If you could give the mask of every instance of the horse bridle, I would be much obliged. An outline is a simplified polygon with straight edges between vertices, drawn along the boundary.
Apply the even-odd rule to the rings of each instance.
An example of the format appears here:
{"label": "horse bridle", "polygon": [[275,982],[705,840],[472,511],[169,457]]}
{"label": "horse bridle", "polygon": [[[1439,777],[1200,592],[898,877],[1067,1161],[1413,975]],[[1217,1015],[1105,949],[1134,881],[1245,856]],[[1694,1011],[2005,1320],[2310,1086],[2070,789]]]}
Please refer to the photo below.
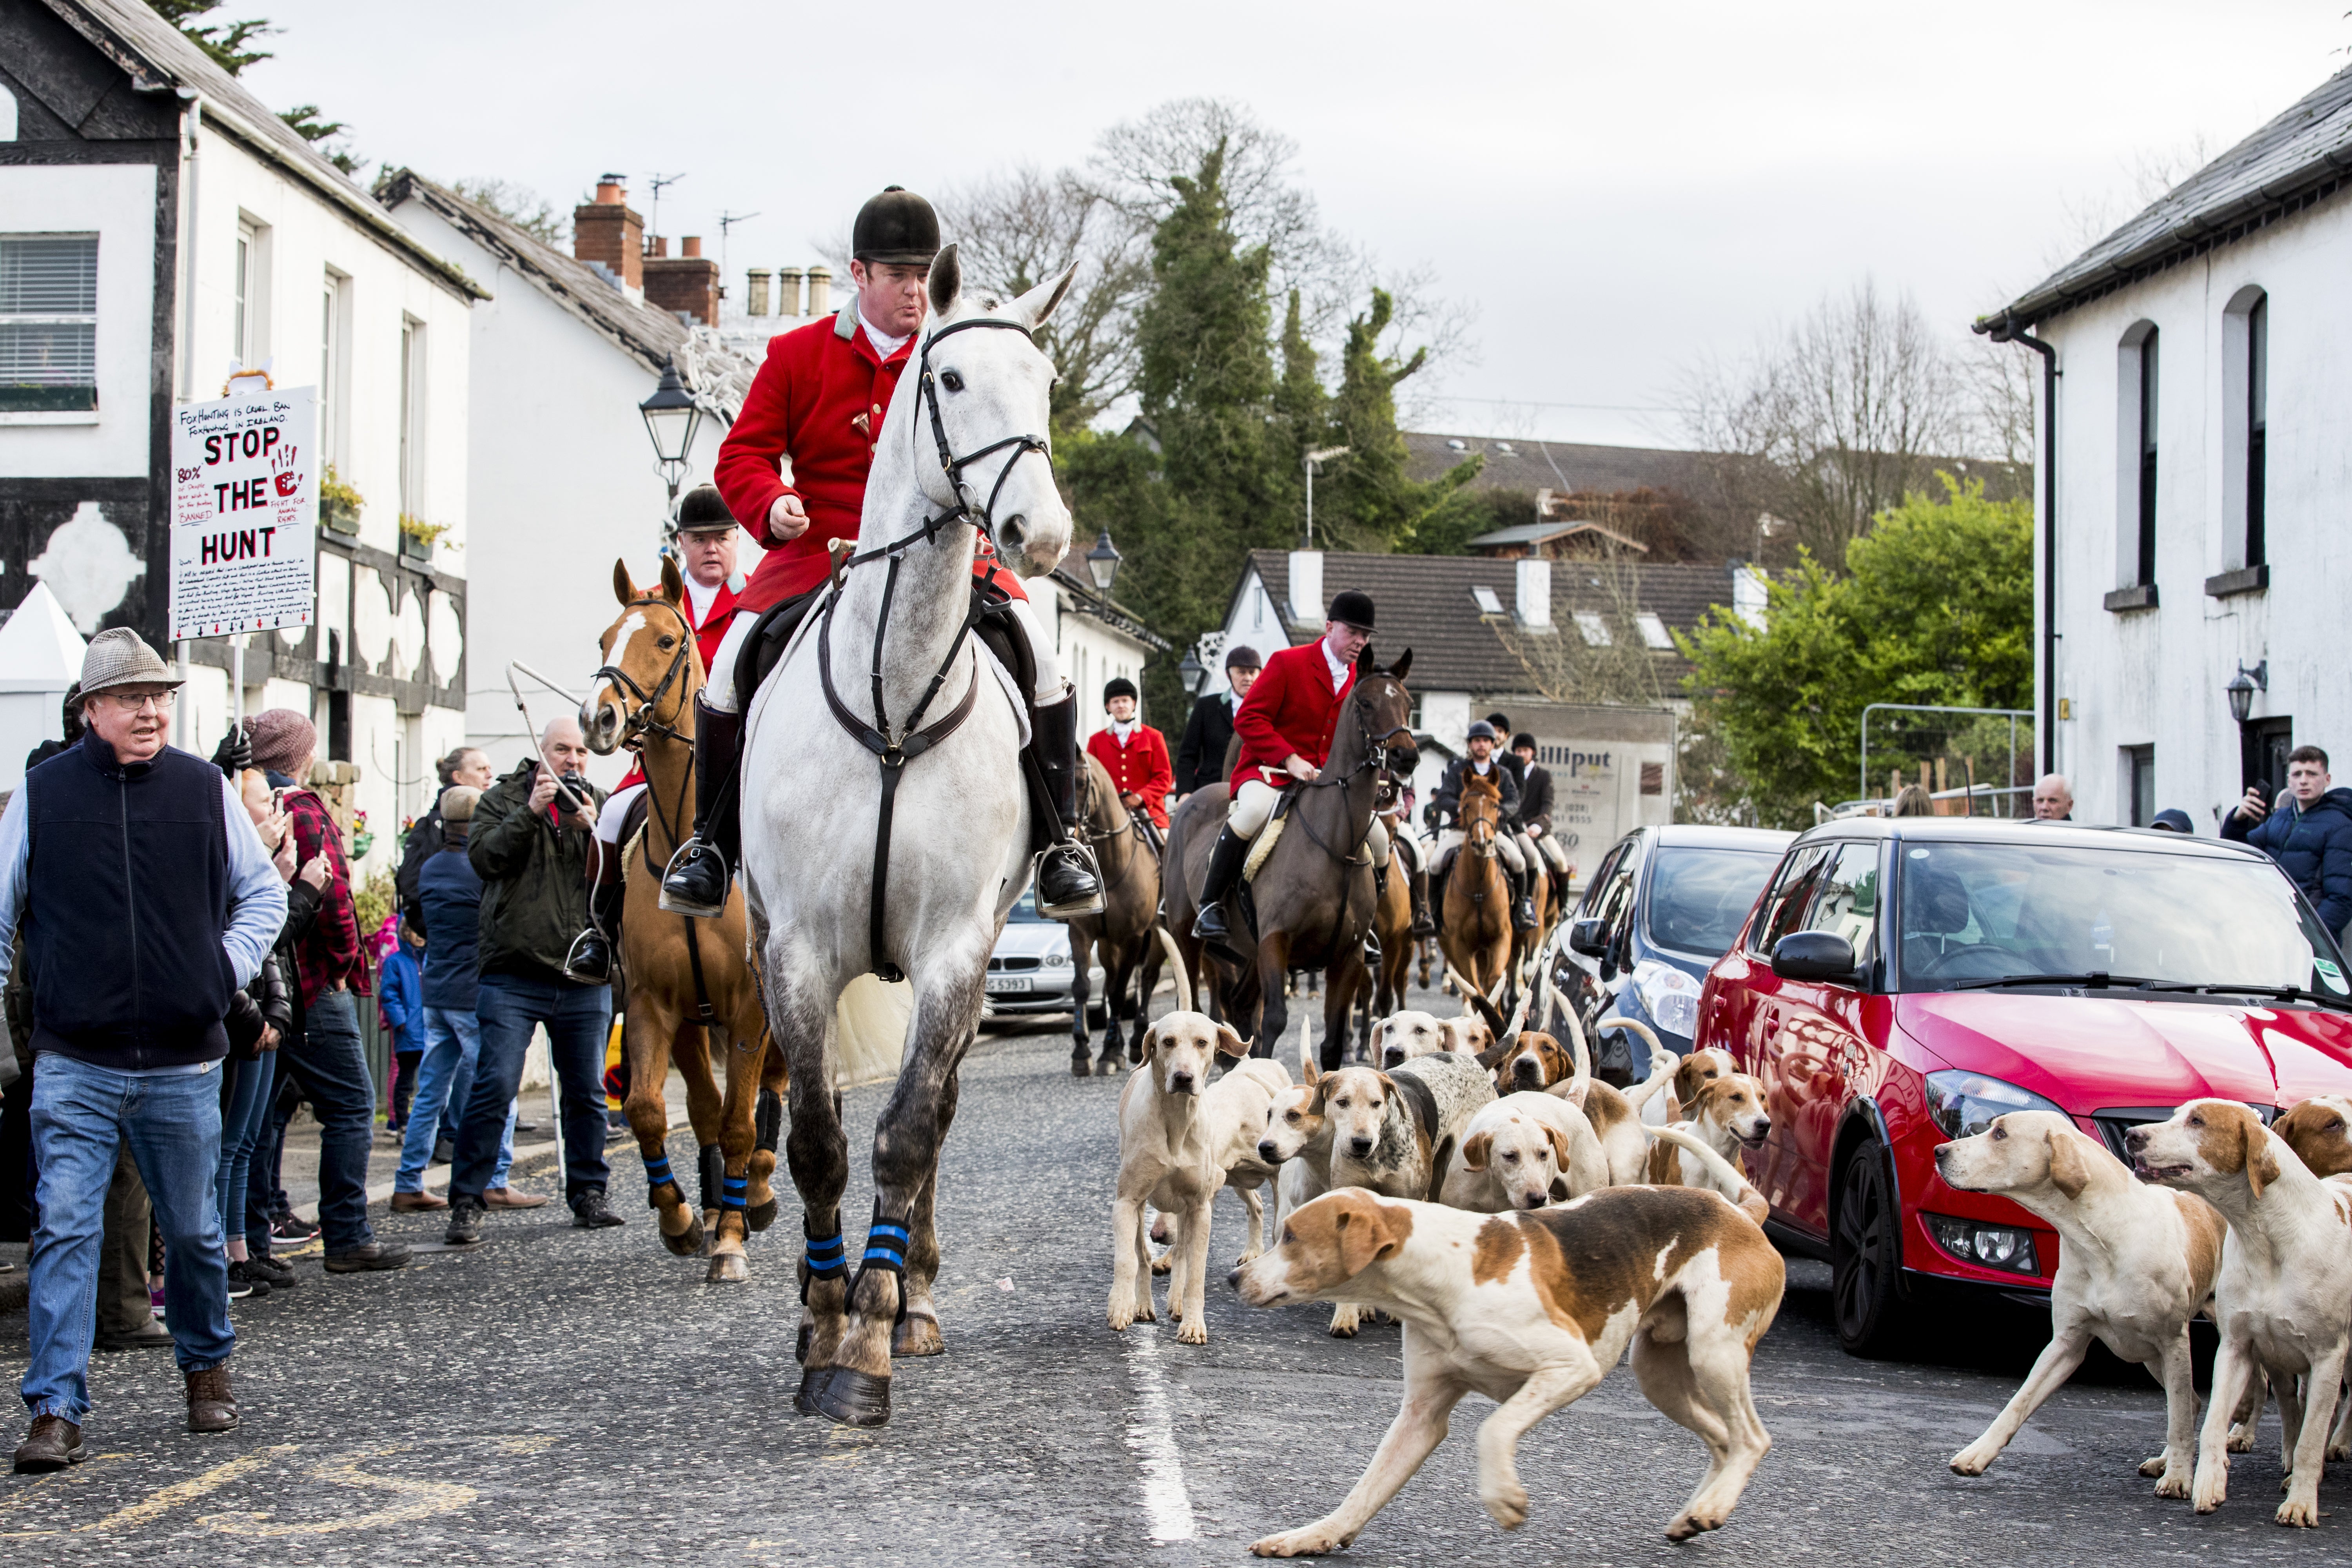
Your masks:
{"label": "horse bridle", "polygon": [[648,732],[680,741],[688,739],[676,731],[676,719],[683,712],[684,696],[681,692],[677,710],[667,721],[655,718],[655,710],[680,678],[695,642],[694,629],[681,608],[663,595],[646,595],[625,605],[624,609],[659,607],[667,610],[678,619],[680,633],[678,645],[663,676],[650,693],[630,674],[609,662],[600,667],[592,677],[592,681],[608,681],[624,689],[637,700],[638,709],[624,721],[618,742],[624,744]]}

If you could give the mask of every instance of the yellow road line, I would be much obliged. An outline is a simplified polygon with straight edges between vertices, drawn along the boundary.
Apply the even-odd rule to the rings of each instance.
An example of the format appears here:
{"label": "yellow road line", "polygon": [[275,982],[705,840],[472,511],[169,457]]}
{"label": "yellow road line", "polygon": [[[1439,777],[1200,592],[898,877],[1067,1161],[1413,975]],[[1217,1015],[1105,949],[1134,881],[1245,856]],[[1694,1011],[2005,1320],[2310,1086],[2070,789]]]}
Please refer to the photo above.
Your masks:
{"label": "yellow road line", "polygon": [[161,1489],[145,1499],[91,1523],[76,1528],[79,1533],[136,1526],[146,1522],[173,1509],[213,1492],[229,1481],[271,1463],[278,1455],[293,1451],[299,1445],[284,1443],[245,1455],[196,1477]]}

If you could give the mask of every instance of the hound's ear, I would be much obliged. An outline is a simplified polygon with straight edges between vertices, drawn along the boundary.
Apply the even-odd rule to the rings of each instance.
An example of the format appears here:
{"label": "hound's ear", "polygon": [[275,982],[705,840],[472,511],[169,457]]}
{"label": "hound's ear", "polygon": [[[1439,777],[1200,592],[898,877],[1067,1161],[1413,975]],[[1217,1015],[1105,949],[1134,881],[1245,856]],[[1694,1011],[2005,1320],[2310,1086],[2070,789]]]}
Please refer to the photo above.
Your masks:
{"label": "hound's ear", "polygon": [[2266,1184],[2277,1181],[2281,1173],[2279,1163],[2270,1144],[2268,1131],[2253,1114],[2248,1113],[2242,1124],[2246,1145],[2245,1167],[2252,1195],[2260,1199]]}
{"label": "hound's ear", "polygon": [[1395,1081],[1386,1071],[1375,1071],[1373,1075],[1382,1086],[1388,1095],[1393,1097],[1400,1093]]}
{"label": "hound's ear", "polygon": [[957,244],[950,243],[938,253],[930,267],[928,281],[929,297],[934,315],[943,319],[949,315],[960,299],[961,284]]}
{"label": "hound's ear", "polygon": [[1411,649],[1407,648],[1393,666],[1389,668],[1387,673],[1401,682],[1406,679],[1412,663],[1412,654]]}
{"label": "hound's ear", "polygon": [[1410,1233],[1412,1224],[1409,1211],[1383,1205],[1367,1194],[1351,1194],[1335,1217],[1336,1238],[1340,1264],[1349,1279],[1375,1262],[1393,1257]]}
{"label": "hound's ear", "polygon": [[1543,1127],[1547,1138],[1553,1148],[1557,1168],[1564,1173],[1570,1169],[1572,1156],[1566,1135],[1557,1127],[1546,1123]]}
{"label": "hound's ear", "polygon": [[1021,295],[1005,309],[1006,316],[1020,321],[1032,329],[1041,326],[1065,298],[1075,278],[1077,265],[1074,264],[1065,273]]}
{"label": "hound's ear", "polygon": [[637,595],[634,584],[624,559],[616,559],[614,571],[613,583],[617,602],[624,605],[629,605]]}
{"label": "hound's ear", "polygon": [[1465,1169],[1475,1172],[1485,1171],[1491,1152],[1492,1137],[1491,1132],[1482,1131],[1466,1138],[1460,1148],[1461,1162]]}
{"label": "hound's ear", "polygon": [[1216,1038],[1215,1056],[1237,1060],[1247,1057],[1249,1046],[1230,1025],[1221,1023],[1216,1026]]}
{"label": "hound's ear", "polygon": [[1142,1055],[1147,1058],[1155,1052],[1160,1037],[1157,1024],[1148,1027],[1142,1038],[1141,1045]]}
{"label": "hound's ear", "polygon": [[2053,1183],[2069,1201],[2078,1199],[2091,1179],[2090,1167],[2074,1134],[2053,1129],[2048,1135],[2050,1176]]}
{"label": "hound's ear", "polygon": [[665,555],[662,560],[661,591],[666,598],[674,605],[680,604],[684,597],[683,582],[675,558]]}

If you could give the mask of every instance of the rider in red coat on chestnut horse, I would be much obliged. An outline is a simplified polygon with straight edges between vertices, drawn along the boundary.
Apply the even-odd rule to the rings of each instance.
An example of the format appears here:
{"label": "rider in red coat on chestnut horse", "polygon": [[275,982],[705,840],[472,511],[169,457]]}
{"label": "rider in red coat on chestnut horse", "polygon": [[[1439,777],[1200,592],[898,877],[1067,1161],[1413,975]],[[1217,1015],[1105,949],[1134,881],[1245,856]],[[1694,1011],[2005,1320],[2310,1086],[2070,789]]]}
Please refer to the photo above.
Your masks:
{"label": "rider in red coat on chestnut horse", "polygon": [[[1109,774],[1125,807],[1145,812],[1157,834],[1164,834],[1168,823],[1167,800],[1173,787],[1173,771],[1164,736],[1153,727],[1141,723],[1137,715],[1139,693],[1133,681],[1122,676],[1106,684],[1103,702],[1112,722],[1090,736],[1086,749]],[[1154,842],[1155,854],[1164,847],[1164,842]]]}

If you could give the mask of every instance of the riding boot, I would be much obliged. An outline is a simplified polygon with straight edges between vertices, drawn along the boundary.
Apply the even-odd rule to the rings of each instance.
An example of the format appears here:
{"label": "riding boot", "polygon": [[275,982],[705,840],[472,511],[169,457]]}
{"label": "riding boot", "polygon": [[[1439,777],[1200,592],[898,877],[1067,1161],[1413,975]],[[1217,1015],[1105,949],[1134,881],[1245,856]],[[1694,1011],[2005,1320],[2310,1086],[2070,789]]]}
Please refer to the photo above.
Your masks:
{"label": "riding boot", "polygon": [[713,920],[722,913],[728,900],[733,867],[740,853],[739,763],[742,727],[741,715],[715,710],[698,693],[694,750],[697,802],[693,835],[674,855],[663,878],[658,906],[666,911]]}
{"label": "riding boot", "polygon": [[1204,941],[1223,942],[1230,939],[1223,901],[1237,879],[1246,860],[1251,843],[1228,826],[1221,829],[1211,854],[1192,934]]}
{"label": "riding boot", "polygon": [[1087,850],[1069,836],[1077,820],[1076,791],[1078,764],[1076,704],[1066,682],[1063,700],[1042,707],[1032,706],[1033,753],[1043,774],[1054,810],[1056,842],[1039,858],[1035,876],[1038,911],[1055,920],[1101,912],[1104,906],[1099,880]]}
{"label": "riding boot", "polygon": [[1436,928],[1432,914],[1433,898],[1429,873],[1425,870],[1415,870],[1408,879],[1408,889],[1412,908],[1412,934],[1418,939],[1436,935]]}
{"label": "riding boot", "polygon": [[609,984],[619,945],[620,922],[626,888],[622,874],[620,847],[597,840],[593,862],[593,879],[590,884],[590,925],[573,942],[563,966],[566,977],[586,984]]}
{"label": "riding boot", "polygon": [[1532,872],[1523,870],[1510,875],[1514,896],[1512,917],[1515,929],[1522,931],[1534,930],[1538,924],[1532,899]]}

